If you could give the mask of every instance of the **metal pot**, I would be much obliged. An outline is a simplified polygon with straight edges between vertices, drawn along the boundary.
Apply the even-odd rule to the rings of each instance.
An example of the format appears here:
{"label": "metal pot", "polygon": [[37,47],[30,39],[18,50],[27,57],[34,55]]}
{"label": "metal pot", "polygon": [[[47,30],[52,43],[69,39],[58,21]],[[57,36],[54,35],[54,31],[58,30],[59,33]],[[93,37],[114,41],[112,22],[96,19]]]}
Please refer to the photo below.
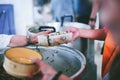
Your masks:
{"label": "metal pot", "polygon": [[4,54],[5,50],[9,48],[7,48],[2,49],[1,47],[0,52],[0,67],[3,62],[4,56]]}
{"label": "metal pot", "polygon": [[55,69],[58,71],[62,71],[63,73],[64,74],[74,79],[80,75],[84,69],[86,65],[86,60],[83,54],[77,50],[69,47],[63,46],[46,47],[36,46],[37,47],[33,46],[29,46],[26,48],[29,48],[37,51],[42,55],[43,59],[43,61],[50,65]]}
{"label": "metal pot", "polygon": [[[62,71],[63,73],[64,74],[74,79],[75,80],[77,80],[75,79],[81,76],[78,76],[82,73],[86,65],[86,60],[83,54],[77,50],[69,47],[63,46],[46,47],[32,45],[31,46],[27,46],[27,48],[34,50],[38,52],[42,55],[43,59],[43,61],[51,66],[58,71]],[[11,77],[11,76],[9,77],[13,79],[16,77]],[[4,51],[6,50],[8,49],[4,49]]]}
{"label": "metal pot", "polygon": [[[85,24],[74,22],[64,22],[63,26],[62,27],[60,22],[51,22],[53,23],[49,23],[39,24],[39,26],[30,27],[27,32],[28,35],[36,33],[41,31],[53,29],[54,32],[66,31],[68,29],[66,28],[73,27],[86,29],[90,29],[90,26]],[[73,42],[67,44],[63,44],[65,45],[76,49],[80,51],[81,51],[81,46],[82,48],[81,44],[81,42],[82,44],[81,39],[78,39]],[[43,28],[43,26],[44,26],[44,27]],[[49,27],[50,27],[50,28],[49,29]]]}

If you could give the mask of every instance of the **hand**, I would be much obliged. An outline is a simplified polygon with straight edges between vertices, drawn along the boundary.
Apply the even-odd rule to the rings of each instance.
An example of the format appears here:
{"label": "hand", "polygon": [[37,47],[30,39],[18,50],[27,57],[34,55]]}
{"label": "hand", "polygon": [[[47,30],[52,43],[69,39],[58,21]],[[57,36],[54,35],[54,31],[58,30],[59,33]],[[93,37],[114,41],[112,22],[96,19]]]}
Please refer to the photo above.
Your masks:
{"label": "hand", "polygon": [[35,63],[40,67],[40,72],[38,73],[42,75],[42,77],[39,76],[37,77],[34,76],[30,73],[29,77],[34,79],[35,80],[50,80],[55,76],[57,72],[51,67],[42,61],[39,61],[41,60],[34,58],[36,59],[31,59],[31,61]]}
{"label": "hand", "polygon": [[40,35],[48,34],[52,32],[52,30],[48,31],[40,32],[34,35],[30,35],[30,39],[32,42],[33,43],[38,43],[38,38],[36,38]]}
{"label": "hand", "polygon": [[79,28],[71,27],[67,29],[68,34],[70,32],[74,33],[73,34],[72,41],[73,41],[78,38],[80,37],[80,29]]}
{"label": "hand", "polygon": [[89,21],[89,24],[93,30],[95,27],[95,21]]}

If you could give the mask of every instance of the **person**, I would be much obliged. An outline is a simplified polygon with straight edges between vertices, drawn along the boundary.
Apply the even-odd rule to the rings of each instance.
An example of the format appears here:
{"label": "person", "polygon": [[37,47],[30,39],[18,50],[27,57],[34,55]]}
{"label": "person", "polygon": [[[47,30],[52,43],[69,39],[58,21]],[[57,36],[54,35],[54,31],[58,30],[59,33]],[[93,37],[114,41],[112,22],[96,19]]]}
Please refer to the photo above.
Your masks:
{"label": "person", "polygon": [[[28,45],[29,43],[29,39],[27,39],[27,36],[21,35],[10,35],[0,34],[0,48],[11,47],[24,46]],[[29,36],[31,43],[37,43],[38,41],[37,36],[44,34],[48,34],[52,32],[51,31],[48,31],[44,32],[40,32],[36,34],[32,35],[30,35],[30,38]]]}
{"label": "person", "polygon": [[115,17],[111,19],[113,20],[111,21],[108,28],[110,32],[111,32],[116,45],[118,45],[117,48],[118,46],[118,51],[117,51],[115,55],[114,53],[114,60],[112,62],[109,72],[105,75],[104,80],[120,80],[120,75],[119,77],[120,71],[119,67],[120,69],[120,62],[119,64],[120,58],[120,36],[119,38],[120,30],[119,32],[120,28],[120,23],[119,25],[120,21],[120,15],[119,17],[120,11],[119,9],[120,7],[119,3],[120,5],[120,0],[114,0],[116,1],[112,0],[111,1],[109,4],[110,4],[113,6],[109,8],[111,8],[111,14],[115,14],[111,16],[113,17],[113,16]]}
{"label": "person", "polygon": [[120,62],[120,51],[116,56],[112,63],[110,70],[105,76],[103,79],[104,80],[120,80],[120,75],[119,77],[120,72],[120,68],[119,70],[120,65],[119,60]]}
{"label": "person", "polygon": [[[111,75],[110,76],[112,77],[114,76],[111,76],[116,73],[117,76],[119,77],[116,71],[117,71],[118,67],[114,67],[114,68],[111,66],[115,66],[111,64],[113,63],[114,64],[114,60],[116,61],[115,59],[118,54],[119,54],[120,48],[119,44],[117,43],[120,43],[120,38],[118,33],[119,33],[120,28],[119,25],[120,27],[119,21],[120,23],[120,18],[119,13],[120,15],[120,9],[119,11],[120,5],[119,7],[120,1],[118,0],[106,0],[103,5],[104,7],[102,9],[102,15],[101,13],[102,18],[101,18],[105,26],[104,28],[100,29],[93,30],[81,29],[73,27],[68,28],[67,32],[72,32],[73,34],[72,42],[73,41],[76,39],[81,37],[86,38],[100,40],[105,40],[104,50],[103,53],[102,68],[102,78],[103,78],[110,72]],[[112,80],[119,80],[117,79],[113,78],[115,79],[109,79]],[[40,65],[41,68],[44,65]],[[60,80],[64,80],[66,79],[62,79]],[[42,72],[44,72],[43,70]],[[112,73],[113,71],[113,74]]]}
{"label": "person", "polygon": [[[102,28],[104,29],[90,30],[82,29],[74,28],[70,28],[69,27],[68,32],[72,32],[73,34],[73,40],[75,40],[75,39],[80,37],[92,39],[103,40],[105,40],[104,50],[103,53],[102,68],[102,77],[103,77],[109,72],[112,62],[117,54],[118,54],[119,49],[119,45],[116,45],[114,39],[112,35],[114,33],[112,33],[110,28],[107,28],[112,25],[113,25],[112,27],[113,31],[115,27],[114,25],[119,23],[120,21],[119,12],[120,12],[118,8],[119,8],[119,6],[115,4],[119,4],[114,2],[116,2],[119,0],[106,0],[104,3],[107,5],[102,4],[104,5],[104,8],[102,8],[102,12],[101,12],[102,14],[100,15],[104,18],[101,18],[104,20],[102,20],[105,26],[109,26],[107,27]],[[117,37],[120,37],[117,35],[116,33]],[[116,31],[117,33],[118,28]]]}
{"label": "person", "polygon": [[[73,16],[75,18],[74,22],[75,21],[82,23],[87,24],[92,21],[93,22],[95,21],[96,15],[98,8],[98,6],[95,2],[92,9],[92,1],[88,0],[68,0],[66,4],[66,0],[60,0],[62,1],[56,0],[51,0],[50,5],[51,3],[51,10],[53,13],[53,19],[58,22],[62,21],[61,20],[61,17],[65,15],[69,15],[68,14]],[[70,21],[70,18],[66,18],[65,21]]]}
{"label": "person", "polygon": [[[57,71],[47,64],[40,60],[36,58],[32,59],[31,60],[31,61],[37,64],[40,68],[40,74],[42,74],[42,77],[38,76],[39,77],[34,76],[31,72],[28,77],[34,80],[72,80],[72,79],[61,73],[57,73]],[[39,74],[39,73],[38,72],[38,74]]]}
{"label": "person", "polygon": [[[53,19],[57,22],[61,22],[62,21],[61,18],[62,16],[67,15],[72,15],[74,18],[73,4],[72,6],[73,1],[71,0],[67,0],[67,2],[66,4],[66,0],[51,0],[50,4],[51,6],[51,10],[53,15]],[[71,21],[70,17],[67,17],[63,20],[65,21],[69,21],[67,22]]]}
{"label": "person", "polygon": [[[93,29],[94,24],[95,26],[96,16],[97,11],[96,4],[93,8],[92,10],[92,0],[67,0],[67,2],[66,4],[66,0],[51,0],[50,5],[51,3],[51,10],[53,14],[53,19],[58,22],[61,22],[61,17],[65,15],[69,15],[70,17],[70,15],[74,17],[73,19],[74,19],[73,21],[85,24],[89,24],[90,22],[90,25]],[[82,53],[86,56],[87,51],[88,41],[87,39],[81,38],[80,40],[81,44],[81,48],[80,49]],[[64,20],[65,21],[69,22],[70,20],[71,22],[71,18],[69,17],[65,17]],[[96,8],[96,11],[94,11],[94,8]]]}
{"label": "person", "polygon": [[[90,17],[92,10],[92,1],[88,0],[74,0],[73,3],[74,12],[75,12],[76,21],[81,23],[88,24],[90,19]],[[95,19],[96,17],[97,16],[93,17],[91,17]]]}
{"label": "person", "polygon": [[96,20],[97,16],[97,12],[99,12],[102,2],[101,4],[101,0],[93,0],[92,9],[89,21],[89,24],[93,30],[95,27]]}

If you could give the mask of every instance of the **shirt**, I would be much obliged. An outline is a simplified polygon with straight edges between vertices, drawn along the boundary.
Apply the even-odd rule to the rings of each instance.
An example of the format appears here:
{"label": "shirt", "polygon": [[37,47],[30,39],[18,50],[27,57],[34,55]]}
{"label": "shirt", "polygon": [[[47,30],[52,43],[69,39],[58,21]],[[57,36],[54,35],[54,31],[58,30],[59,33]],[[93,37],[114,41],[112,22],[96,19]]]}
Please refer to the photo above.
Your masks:
{"label": "shirt", "polygon": [[4,48],[7,47],[10,42],[11,39],[13,35],[10,35],[0,34],[0,48]]}
{"label": "shirt", "polygon": [[73,0],[73,5],[74,11],[77,17],[78,15],[78,17],[85,16],[90,16],[92,9],[92,1],[90,0]]}
{"label": "shirt", "polygon": [[114,39],[112,36],[112,35],[108,30],[107,35],[105,42],[103,54],[102,67],[102,77],[104,77],[109,71],[112,63],[114,59],[118,53],[120,49],[118,45],[115,44]]}
{"label": "shirt", "polygon": [[[54,20],[59,21],[57,22],[61,21],[61,16],[65,15],[68,14],[66,15],[70,15],[74,16],[73,5],[72,4],[72,0],[51,0],[50,6],[51,4],[51,9],[53,13]],[[65,18],[65,21],[70,21],[70,18]]]}

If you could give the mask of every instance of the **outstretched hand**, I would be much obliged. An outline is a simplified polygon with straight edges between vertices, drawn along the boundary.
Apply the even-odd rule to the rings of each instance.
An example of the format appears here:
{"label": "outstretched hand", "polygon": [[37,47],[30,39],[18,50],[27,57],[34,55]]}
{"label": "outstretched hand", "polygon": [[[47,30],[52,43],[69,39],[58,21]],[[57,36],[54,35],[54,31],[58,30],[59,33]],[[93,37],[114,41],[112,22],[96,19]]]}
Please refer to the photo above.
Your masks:
{"label": "outstretched hand", "polygon": [[31,72],[29,76],[29,77],[34,79],[35,80],[51,80],[55,75],[57,73],[56,70],[55,70],[50,66],[42,61],[36,58],[35,59],[31,59],[31,61],[35,63],[39,66],[40,70],[41,71],[37,74],[39,74],[42,76],[34,76]]}
{"label": "outstretched hand", "polygon": [[73,41],[80,37],[80,29],[79,28],[71,27],[67,29],[68,34],[69,32],[73,33],[72,40]]}

